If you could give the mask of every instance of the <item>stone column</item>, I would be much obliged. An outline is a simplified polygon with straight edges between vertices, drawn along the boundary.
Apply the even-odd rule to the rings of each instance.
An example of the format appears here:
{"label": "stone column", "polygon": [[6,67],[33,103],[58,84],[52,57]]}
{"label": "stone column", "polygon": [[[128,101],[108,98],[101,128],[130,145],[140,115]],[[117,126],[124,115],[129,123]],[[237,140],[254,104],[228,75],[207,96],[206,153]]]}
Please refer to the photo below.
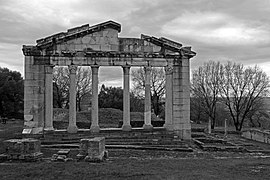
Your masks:
{"label": "stone column", "polygon": [[212,118],[208,117],[208,133],[211,134],[211,119]]}
{"label": "stone column", "polygon": [[225,117],[224,126],[224,136],[227,136],[228,134],[227,130],[228,130],[227,126],[228,127],[227,119]]}
{"label": "stone column", "polygon": [[182,57],[182,59],[177,60],[174,65],[173,68],[173,119],[174,133],[179,136],[179,138],[186,140],[190,140],[191,138],[191,134],[190,113],[190,76],[189,59],[186,57]]}
{"label": "stone column", "polygon": [[24,79],[25,77],[24,84],[24,113],[25,117],[32,116],[31,120],[30,121],[29,118],[24,119],[26,120],[24,125],[28,128],[36,128],[40,127],[44,128],[45,122],[45,69],[44,65],[40,65],[36,64],[34,65],[35,60],[36,56],[29,56],[25,55],[25,59],[24,63],[25,67],[24,69],[25,73]]}
{"label": "stone column", "polygon": [[166,90],[165,107],[165,121],[164,128],[169,131],[173,131],[173,89],[173,83],[172,85],[173,77],[173,66],[167,66],[166,68],[165,66],[166,80],[165,88]]}
{"label": "stone column", "polygon": [[53,125],[53,66],[45,66],[45,117],[44,130],[51,131],[49,130],[54,130]]}
{"label": "stone column", "polygon": [[144,122],[143,129],[148,130],[150,130],[154,127],[151,124],[151,88],[150,81],[151,71],[151,67],[146,67],[144,68],[145,72],[145,102],[144,107],[145,105],[144,118]]}
{"label": "stone column", "polygon": [[123,89],[123,123],[122,130],[125,131],[131,131],[130,118],[130,79],[129,74],[130,70],[130,66],[123,66],[123,74],[124,78]]}
{"label": "stone column", "polygon": [[76,76],[77,66],[73,65],[70,65],[69,67],[70,77],[70,81],[69,98],[69,124],[67,130],[68,133],[77,133],[78,129],[76,125]]}
{"label": "stone column", "polygon": [[91,132],[96,133],[100,131],[100,128],[98,122],[98,74],[99,66],[97,65],[93,65],[95,66],[91,66],[92,76],[92,97],[91,114],[91,118],[92,118],[90,130]]}

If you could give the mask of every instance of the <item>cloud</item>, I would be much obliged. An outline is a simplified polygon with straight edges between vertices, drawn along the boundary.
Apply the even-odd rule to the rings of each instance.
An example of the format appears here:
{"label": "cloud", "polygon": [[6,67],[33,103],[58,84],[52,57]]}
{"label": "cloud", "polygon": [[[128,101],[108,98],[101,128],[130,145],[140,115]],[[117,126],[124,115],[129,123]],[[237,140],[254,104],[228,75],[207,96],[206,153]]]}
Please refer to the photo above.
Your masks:
{"label": "cloud", "polygon": [[267,43],[270,41],[270,32],[263,25],[258,27],[252,26],[239,19],[237,19],[227,14],[220,13],[214,12],[203,12],[199,11],[197,12],[185,12],[180,16],[163,25],[162,30],[163,33],[175,36],[180,38],[189,36],[189,38],[206,44],[231,46],[248,45]]}
{"label": "cloud", "polygon": [[[119,22],[122,26],[122,32],[118,35],[121,37],[139,37],[141,33],[156,36],[163,36],[190,46],[198,55],[191,60],[192,69],[206,61],[211,60],[222,60],[220,61],[232,60],[246,64],[261,64],[264,66],[269,59],[270,55],[270,0],[245,0],[237,2],[233,0],[224,0],[220,1],[206,0],[179,1],[173,0],[153,0],[149,1],[141,0],[64,0],[7,0],[9,1],[0,0],[0,65],[23,72],[23,57],[21,49],[23,44],[35,44],[36,40],[68,29],[74,27],[89,23],[93,25],[110,19]],[[105,82],[108,84],[117,84],[122,85],[122,68],[100,69],[100,83]]]}

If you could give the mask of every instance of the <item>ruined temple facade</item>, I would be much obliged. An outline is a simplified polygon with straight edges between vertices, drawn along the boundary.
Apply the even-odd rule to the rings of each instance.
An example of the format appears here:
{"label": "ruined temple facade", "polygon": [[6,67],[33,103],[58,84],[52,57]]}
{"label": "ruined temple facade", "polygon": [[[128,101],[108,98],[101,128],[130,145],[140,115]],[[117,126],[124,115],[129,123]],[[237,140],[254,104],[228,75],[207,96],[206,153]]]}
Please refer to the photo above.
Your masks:
{"label": "ruined temple facade", "polygon": [[145,96],[144,129],[149,130],[153,128],[151,124],[150,73],[153,67],[164,67],[166,74],[166,102],[165,121],[164,128],[168,131],[172,131],[182,139],[191,139],[190,110],[190,59],[197,54],[191,50],[191,47],[185,47],[180,43],[162,37],[158,38],[142,34],[140,38],[132,38],[118,37],[121,30],[121,25],[113,21],[108,21],[94,26],[85,25],[66,30],[68,31],[56,34],[37,40],[35,45],[23,45],[23,51],[25,58],[24,114],[25,116],[25,127],[31,130],[40,129],[47,131],[54,130],[53,125],[53,86],[52,76],[54,66],[68,66],[70,72],[69,121],[67,132],[71,133],[75,133],[79,130],[76,125],[76,70],[78,66],[90,66],[92,73],[92,95],[91,104],[92,118],[90,132],[99,133],[98,108],[98,75],[100,66],[121,66],[123,69],[123,87],[124,91],[123,98],[124,105],[123,110],[123,131],[132,131],[130,124],[130,67],[144,67],[145,71]]}

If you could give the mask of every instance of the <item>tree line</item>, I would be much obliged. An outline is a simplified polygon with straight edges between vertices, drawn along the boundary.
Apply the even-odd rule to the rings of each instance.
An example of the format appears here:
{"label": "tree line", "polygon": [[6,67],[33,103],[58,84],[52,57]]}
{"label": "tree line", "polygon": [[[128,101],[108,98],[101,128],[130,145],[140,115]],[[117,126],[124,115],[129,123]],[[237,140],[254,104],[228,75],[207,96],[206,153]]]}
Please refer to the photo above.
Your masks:
{"label": "tree line", "polygon": [[191,89],[193,101],[197,101],[197,108],[206,113],[211,124],[211,128],[213,129],[217,120],[218,108],[223,108],[223,114],[225,117],[227,112],[237,131],[241,131],[245,120],[253,118],[257,113],[268,114],[263,109],[263,98],[269,96],[269,86],[270,88],[269,78],[266,73],[261,70],[258,66],[250,67],[244,67],[243,64],[230,62],[223,64],[219,62],[210,61],[192,72],[192,76]]}
{"label": "tree line", "polygon": [[24,82],[22,77],[20,73],[16,71],[12,71],[7,68],[4,68],[0,67],[0,116],[2,117],[15,118],[23,119],[23,106],[24,88],[23,84]]}
{"label": "tree line", "polygon": [[[258,66],[246,67],[241,64],[232,62],[222,63],[215,61],[210,61],[192,71],[191,86],[191,120],[197,122],[204,122],[209,121],[212,128],[223,122],[225,118],[229,120],[232,125],[234,125],[236,130],[240,131],[245,123],[255,127],[262,126],[262,121],[269,121],[270,116],[263,106],[263,98],[269,96],[269,77]],[[21,118],[23,115],[23,79],[20,73],[6,68],[0,68],[0,116],[11,116],[19,113]],[[53,104],[54,108],[68,108],[69,104],[69,70],[65,67],[55,67],[53,74]],[[165,99],[165,73],[163,68],[152,68],[151,75],[151,101],[153,113],[164,119]],[[144,106],[145,71],[143,67],[131,71],[132,86],[130,94],[130,105],[131,111],[144,112]],[[120,87],[108,87],[101,85],[99,93],[99,108],[109,108],[123,109],[123,89]],[[91,93],[91,69],[88,67],[79,67],[77,71],[76,85],[77,89],[76,93],[77,111],[82,111],[81,102],[86,95]]]}

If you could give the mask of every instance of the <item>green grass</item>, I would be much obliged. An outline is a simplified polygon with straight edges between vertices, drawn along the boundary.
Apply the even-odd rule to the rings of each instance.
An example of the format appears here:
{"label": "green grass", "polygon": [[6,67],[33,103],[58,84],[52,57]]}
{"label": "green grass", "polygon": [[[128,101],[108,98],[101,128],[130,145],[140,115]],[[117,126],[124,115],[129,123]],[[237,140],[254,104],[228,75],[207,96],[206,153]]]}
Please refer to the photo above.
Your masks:
{"label": "green grass", "polygon": [[226,159],[222,160],[212,159],[157,159],[115,158],[105,162],[97,164],[82,162],[66,162],[68,163],[52,162],[24,163],[0,163],[0,175],[1,179],[186,179],[184,180],[193,179],[217,179],[221,180],[230,179],[246,180],[263,179],[269,179],[270,175],[270,164],[269,159]]}
{"label": "green grass", "polygon": [[[194,154],[178,152],[164,151],[150,151],[128,150],[109,150],[109,159],[102,163],[72,162],[52,162],[46,159],[39,162],[26,163],[17,161],[0,163],[0,180],[11,179],[9,180],[18,179],[22,180],[27,179],[75,179],[142,179],[183,179],[187,180],[192,179],[217,179],[221,180],[234,179],[240,180],[269,179],[270,175],[270,158],[257,158],[247,155],[232,153],[231,154],[220,152],[205,152],[207,153],[195,152]],[[23,125],[23,121],[8,121],[7,124],[0,124],[0,153],[4,152],[2,140],[20,137]],[[52,154],[57,152],[57,150],[43,149],[44,157],[49,158]],[[71,157],[75,157],[79,150],[72,150]],[[219,159],[214,157],[224,157]]]}

